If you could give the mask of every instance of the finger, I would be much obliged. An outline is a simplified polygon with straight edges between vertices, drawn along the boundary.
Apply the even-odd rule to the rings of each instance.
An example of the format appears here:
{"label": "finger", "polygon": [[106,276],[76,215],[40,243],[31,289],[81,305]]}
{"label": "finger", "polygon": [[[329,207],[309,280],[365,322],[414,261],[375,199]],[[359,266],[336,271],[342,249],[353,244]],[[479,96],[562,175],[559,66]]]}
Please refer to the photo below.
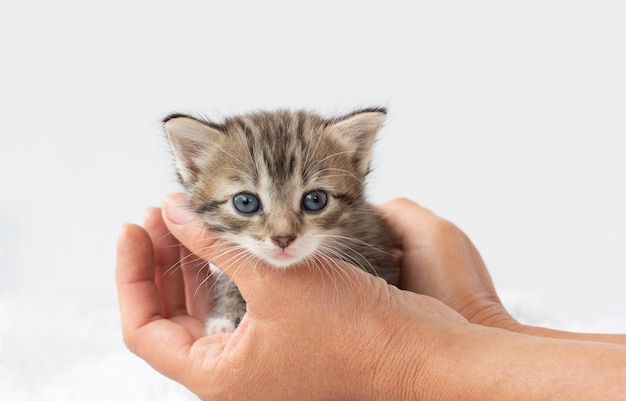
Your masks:
{"label": "finger", "polygon": [[[154,255],[152,243],[148,234],[143,228],[135,225],[124,225],[118,240],[117,253],[116,280],[122,323],[123,334],[132,334],[136,328],[143,326],[154,320],[158,319],[163,315],[157,287],[154,281]],[[133,345],[134,337],[131,336],[129,346]]]}
{"label": "finger", "polygon": [[160,296],[163,317],[168,317],[187,313],[185,301],[185,292],[183,279],[183,275],[180,268],[180,246],[175,237],[170,234],[162,219],[160,208],[149,208],[146,212],[144,223],[144,228],[148,233],[153,244],[155,256],[155,280]]}
{"label": "finger", "polygon": [[124,340],[129,349],[141,357],[162,373],[177,380],[186,373],[188,363],[186,356],[195,339],[189,330],[182,325],[162,318],[162,310],[157,287],[154,281],[154,254],[151,240],[147,232],[141,227],[134,225],[125,225],[122,230],[118,240],[117,253],[116,280]]}
{"label": "finger", "polygon": [[448,270],[442,265],[442,257],[441,252],[445,253],[445,249],[441,249],[438,243],[433,243],[439,235],[441,223],[444,221],[428,210],[407,199],[395,199],[380,207],[383,216],[391,228],[394,235],[399,242],[398,247],[402,250],[403,254],[400,282],[401,288],[415,292],[434,296],[429,290],[429,283],[441,281],[440,277]]}
{"label": "finger", "polygon": [[460,312],[479,301],[484,300],[499,303],[490,275],[479,253],[470,240],[457,226],[410,201],[403,199],[398,199],[388,203],[381,208],[386,219],[401,239],[404,256],[400,282],[402,288],[415,292],[431,296],[441,300]]}
{"label": "finger", "polygon": [[404,239],[408,237],[412,237],[416,231],[428,226],[440,218],[430,211],[407,199],[399,198],[388,202],[380,208],[384,218],[388,222],[392,229],[394,235],[399,242],[400,247],[405,245]]}

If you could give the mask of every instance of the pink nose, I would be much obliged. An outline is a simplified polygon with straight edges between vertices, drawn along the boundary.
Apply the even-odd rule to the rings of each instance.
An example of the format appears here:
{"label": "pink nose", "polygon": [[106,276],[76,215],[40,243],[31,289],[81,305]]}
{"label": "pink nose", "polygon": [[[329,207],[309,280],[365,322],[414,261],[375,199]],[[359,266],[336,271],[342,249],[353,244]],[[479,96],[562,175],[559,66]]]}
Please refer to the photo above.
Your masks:
{"label": "pink nose", "polygon": [[285,236],[272,236],[271,238],[273,242],[281,248],[283,249],[287,248],[290,244],[290,243],[294,241],[296,237],[293,235],[289,235]]}

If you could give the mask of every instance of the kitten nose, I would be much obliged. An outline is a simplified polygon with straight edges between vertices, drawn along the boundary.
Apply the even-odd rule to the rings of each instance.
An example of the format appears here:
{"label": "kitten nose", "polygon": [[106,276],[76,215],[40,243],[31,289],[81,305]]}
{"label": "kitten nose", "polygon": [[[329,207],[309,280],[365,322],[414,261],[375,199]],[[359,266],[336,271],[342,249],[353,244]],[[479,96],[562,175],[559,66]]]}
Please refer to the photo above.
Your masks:
{"label": "kitten nose", "polygon": [[278,236],[272,236],[271,238],[273,242],[281,248],[284,249],[288,247],[290,243],[294,241],[296,237],[295,235],[280,235]]}

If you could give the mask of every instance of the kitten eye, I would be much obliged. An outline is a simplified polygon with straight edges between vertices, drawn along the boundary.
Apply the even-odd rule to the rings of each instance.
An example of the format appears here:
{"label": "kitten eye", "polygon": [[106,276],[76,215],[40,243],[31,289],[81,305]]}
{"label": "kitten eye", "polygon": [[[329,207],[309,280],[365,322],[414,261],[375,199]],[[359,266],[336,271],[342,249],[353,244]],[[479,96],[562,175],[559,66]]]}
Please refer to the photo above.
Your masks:
{"label": "kitten eye", "polygon": [[233,196],[233,204],[236,210],[244,214],[251,214],[255,213],[259,211],[261,206],[260,201],[255,195],[248,193],[241,193]]}
{"label": "kitten eye", "polygon": [[302,201],[302,205],[303,209],[308,211],[315,212],[322,210],[326,206],[327,202],[327,196],[326,192],[319,190],[315,190],[305,194]]}

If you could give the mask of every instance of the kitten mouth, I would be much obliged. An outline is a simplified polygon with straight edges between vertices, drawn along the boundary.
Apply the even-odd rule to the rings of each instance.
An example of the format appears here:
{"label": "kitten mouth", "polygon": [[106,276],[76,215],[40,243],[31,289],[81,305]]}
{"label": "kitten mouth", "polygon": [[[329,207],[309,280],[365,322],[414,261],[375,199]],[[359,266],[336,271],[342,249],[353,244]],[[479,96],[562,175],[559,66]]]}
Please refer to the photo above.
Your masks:
{"label": "kitten mouth", "polygon": [[283,250],[278,250],[280,251],[273,252],[267,261],[273,265],[280,268],[285,268],[295,264],[300,260],[299,256],[293,253]]}
{"label": "kitten mouth", "polygon": [[294,259],[295,257],[296,256],[284,250],[282,250],[275,253],[274,256],[275,259],[283,260]]}

